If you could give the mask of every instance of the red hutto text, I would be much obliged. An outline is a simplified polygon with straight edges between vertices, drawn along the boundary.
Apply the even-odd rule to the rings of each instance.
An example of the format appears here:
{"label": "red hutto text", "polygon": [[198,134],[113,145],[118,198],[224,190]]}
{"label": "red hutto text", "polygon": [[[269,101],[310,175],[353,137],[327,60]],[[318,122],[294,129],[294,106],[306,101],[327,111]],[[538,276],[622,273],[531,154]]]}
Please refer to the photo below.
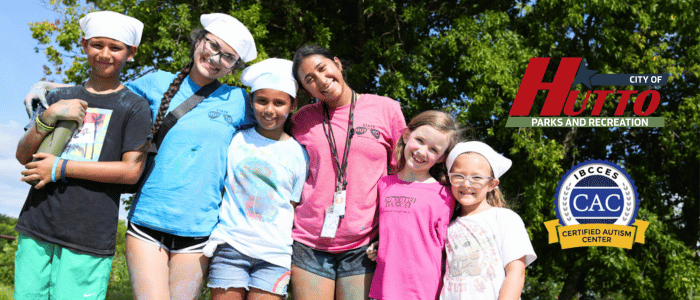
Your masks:
{"label": "red hutto text", "polygon": [[[619,94],[619,101],[614,115],[619,117],[623,114],[631,96],[637,94],[637,90],[592,90],[587,91],[579,110],[575,112],[574,107],[579,95],[579,90],[570,90],[582,59],[581,57],[563,57],[552,82],[543,82],[543,78],[547,68],[550,58],[532,58],[529,63],[509,114],[511,116],[528,116],[538,91],[543,90],[549,91],[539,116],[560,116],[563,108],[566,116],[577,116],[583,112],[592,93],[596,96],[591,116],[599,116],[608,95],[613,94],[612,98]],[[633,108],[634,113],[639,116],[647,116],[651,114],[657,109],[660,102],[660,93],[655,90],[647,90],[637,95]],[[644,102],[651,95],[648,107],[643,111]]]}

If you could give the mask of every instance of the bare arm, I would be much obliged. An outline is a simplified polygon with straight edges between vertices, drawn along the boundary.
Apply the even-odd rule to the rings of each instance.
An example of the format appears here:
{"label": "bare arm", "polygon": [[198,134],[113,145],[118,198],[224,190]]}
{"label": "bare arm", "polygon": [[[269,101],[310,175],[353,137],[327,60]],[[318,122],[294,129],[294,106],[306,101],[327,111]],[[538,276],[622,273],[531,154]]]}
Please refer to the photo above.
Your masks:
{"label": "bare arm", "polygon": [[[87,102],[79,99],[72,99],[68,100],[62,100],[52,105],[41,114],[41,119],[50,124],[54,124],[60,120],[70,120],[78,122],[78,124],[82,123],[86,113],[87,106]],[[33,124],[20,141],[17,148],[16,157],[21,164],[25,164],[31,161],[32,155],[36,153],[43,140],[49,132],[39,129],[36,124]]]}
{"label": "bare arm", "polygon": [[19,162],[23,165],[27,164],[32,158],[32,155],[36,153],[43,140],[50,132],[39,129],[36,124],[33,124],[29,130],[25,134],[20,141],[17,148],[16,153],[16,157]]}
{"label": "bare arm", "polygon": [[[88,180],[107,183],[126,184],[135,184],[142,174],[145,164],[146,154],[138,151],[130,151],[122,154],[122,161],[106,162],[68,161],[66,166],[65,177]],[[41,181],[34,187],[39,189],[49,182],[51,182],[51,173],[55,156],[44,153],[39,153],[32,156],[39,160],[25,164],[26,170],[22,171],[22,181],[39,180]],[[62,159],[57,166],[56,179],[60,179],[60,167],[62,163]]]}
{"label": "bare arm", "polygon": [[522,292],[524,286],[525,276],[525,255],[519,259],[512,261],[506,265],[505,270],[506,276],[498,299],[501,300],[511,299],[515,300],[519,299]]}

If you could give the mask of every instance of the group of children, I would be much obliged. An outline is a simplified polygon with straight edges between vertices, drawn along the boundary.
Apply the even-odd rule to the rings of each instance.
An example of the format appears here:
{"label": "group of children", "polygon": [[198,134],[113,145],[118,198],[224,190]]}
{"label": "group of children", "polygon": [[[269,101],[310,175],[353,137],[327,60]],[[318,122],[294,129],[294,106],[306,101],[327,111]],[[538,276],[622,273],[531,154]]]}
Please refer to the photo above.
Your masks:
{"label": "group of children", "polygon": [[394,154],[398,163],[395,174],[384,177],[378,182],[379,198],[379,245],[368,250],[368,254],[378,262],[369,296],[376,299],[487,299],[518,299],[524,286],[525,267],[534,261],[536,257],[523,223],[519,216],[511,210],[504,208],[505,203],[498,187],[499,177],[509,169],[511,162],[484,143],[475,141],[459,142],[459,126],[448,114],[429,110],[414,117],[395,148]]}
{"label": "group of children", "polygon": [[[147,179],[140,185],[128,217],[127,260],[135,299],[195,299],[208,273],[212,299],[282,299],[291,278],[296,299],[314,298],[327,292],[330,298],[423,299],[518,299],[524,286],[525,267],[536,258],[521,218],[505,206],[498,182],[512,162],[482,142],[462,142],[460,125],[450,115],[433,110],[416,115],[406,127],[397,102],[374,95],[358,95],[346,85],[341,62],[324,50],[308,46],[298,49],[293,61],[271,58],[244,69],[240,80],[252,90],[249,98],[243,89],[222,85],[184,114],[161,141],[153,142],[168,117],[199,90],[257,56],[252,36],[240,22],[225,14],[202,15],[203,30],[194,35],[189,62],[178,75],[158,71],[123,86],[118,79],[122,68],[136,53],[143,25],[139,20],[112,12],[95,12],[81,19],[83,46],[92,70],[85,84],[51,91],[47,97],[49,107],[37,111],[17,149],[17,159],[26,166],[22,181],[40,181],[31,190],[18,220],[19,244],[16,256],[15,299],[104,299],[114,250],[121,184],[135,184],[142,174]],[[35,152],[58,120],[73,120],[82,124],[61,157]],[[292,117],[299,85],[320,102],[302,108]],[[152,143],[157,145],[157,155],[147,153]]]}

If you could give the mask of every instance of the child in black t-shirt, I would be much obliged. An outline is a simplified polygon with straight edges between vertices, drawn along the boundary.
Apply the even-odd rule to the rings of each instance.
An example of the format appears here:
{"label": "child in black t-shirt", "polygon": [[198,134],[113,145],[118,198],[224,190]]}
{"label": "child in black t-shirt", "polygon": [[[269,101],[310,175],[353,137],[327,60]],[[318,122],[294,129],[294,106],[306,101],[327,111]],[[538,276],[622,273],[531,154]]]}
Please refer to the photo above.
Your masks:
{"label": "child in black t-shirt", "polygon": [[[90,77],[84,84],[52,91],[47,97],[48,108],[39,110],[18,146],[16,157],[27,168],[22,173],[22,181],[39,181],[30,191],[15,228],[20,233],[18,248],[15,259],[15,299],[104,299],[106,292],[116,240],[119,202],[122,184],[135,184],[143,171],[145,156],[139,149],[145,142],[151,122],[151,113],[147,101],[125,88],[119,80],[122,68],[135,54],[142,34],[143,24],[135,19],[115,12],[103,11],[90,13],[79,21],[84,34],[82,45],[91,67]],[[43,139],[52,131],[58,120],[73,120],[80,124],[60,157],[44,153],[36,153]]]}

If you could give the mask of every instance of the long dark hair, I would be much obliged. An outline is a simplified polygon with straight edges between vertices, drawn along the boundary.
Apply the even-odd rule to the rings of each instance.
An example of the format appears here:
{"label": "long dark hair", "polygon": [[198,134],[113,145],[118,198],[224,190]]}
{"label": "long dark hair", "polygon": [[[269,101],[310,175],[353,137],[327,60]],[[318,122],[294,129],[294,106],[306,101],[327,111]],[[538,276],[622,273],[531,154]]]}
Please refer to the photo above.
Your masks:
{"label": "long dark hair", "polygon": [[[305,44],[297,49],[292,59],[293,63],[292,69],[293,75],[298,84],[302,89],[306,90],[302,82],[301,78],[298,77],[298,71],[302,63],[307,57],[315,55],[320,55],[330,60],[336,62],[333,60],[337,57],[327,49],[321,46],[313,44]],[[349,86],[345,70],[349,67],[349,63],[345,61],[341,60],[341,62],[345,67],[342,72],[344,83]]]}
{"label": "long dark hair", "polygon": [[[412,118],[404,132],[409,133],[420,127],[425,125],[433,127],[435,129],[448,135],[449,140],[449,144],[444,153],[442,158],[446,158],[449,153],[456,144],[461,140],[464,130],[455,119],[448,114],[440,111],[430,110],[421,113]],[[406,159],[403,153],[406,145],[402,137],[396,143],[393,154],[397,164],[392,170],[392,173],[396,173],[402,170],[406,164]],[[429,174],[439,182],[444,185],[448,185],[449,183],[445,161],[432,166],[429,170]]]}

